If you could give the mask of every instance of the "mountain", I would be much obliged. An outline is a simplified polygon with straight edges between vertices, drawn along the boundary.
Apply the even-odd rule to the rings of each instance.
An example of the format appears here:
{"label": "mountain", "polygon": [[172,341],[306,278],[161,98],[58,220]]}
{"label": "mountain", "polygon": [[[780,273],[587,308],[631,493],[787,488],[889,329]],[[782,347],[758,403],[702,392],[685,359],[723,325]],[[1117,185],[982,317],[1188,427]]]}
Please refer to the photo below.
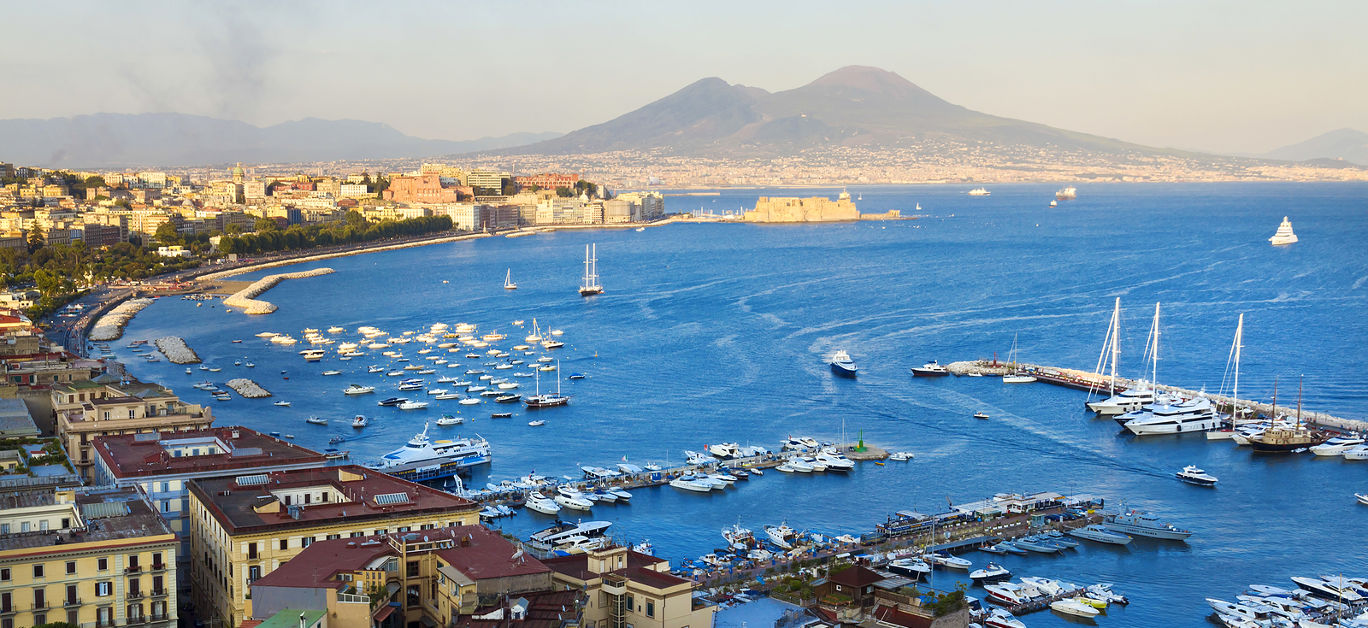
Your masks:
{"label": "mountain", "polygon": [[138,114],[109,114],[105,113],[64,118],[0,120],[0,160],[27,165],[70,168],[209,165],[241,161],[256,163],[378,159],[448,154],[494,149],[548,139],[559,135],[554,133],[525,133],[463,141],[434,140],[411,137],[385,124],[352,120],[327,120],[308,118],[261,128],[239,121],[172,113]]}
{"label": "mountain", "polygon": [[612,120],[539,143],[497,151],[504,154],[523,153],[559,154],[594,153],[624,149],[661,149],[679,155],[740,157],[773,155],[811,148],[849,146],[891,146],[913,141],[944,140],[1111,152],[1154,152],[1148,148],[1115,140],[977,112],[945,101],[892,72],[865,66],[848,66],[825,75],[802,87],[773,93],[757,88],[730,84],[718,78],[705,78],[661,99]]}
{"label": "mountain", "polygon": [[1344,128],[1328,132],[1302,142],[1282,147],[1265,154],[1265,158],[1295,161],[1322,160],[1342,160],[1358,165],[1368,166],[1368,133],[1348,128]]}

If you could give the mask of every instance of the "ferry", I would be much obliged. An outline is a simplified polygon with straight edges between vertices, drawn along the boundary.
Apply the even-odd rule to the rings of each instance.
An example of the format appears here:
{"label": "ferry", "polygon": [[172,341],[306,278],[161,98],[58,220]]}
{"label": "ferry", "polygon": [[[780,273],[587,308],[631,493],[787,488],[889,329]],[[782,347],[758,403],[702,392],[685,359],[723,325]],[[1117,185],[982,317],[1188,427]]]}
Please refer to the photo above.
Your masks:
{"label": "ferry", "polygon": [[1170,523],[1160,521],[1156,515],[1140,511],[1132,510],[1125,513],[1112,514],[1106,516],[1102,525],[1109,530],[1117,532],[1157,539],[1176,540],[1184,540],[1193,534],[1192,531],[1178,528]]}
{"label": "ferry", "polygon": [[1279,246],[1286,245],[1298,242],[1298,238],[1294,232],[1288,216],[1284,216],[1283,219],[1274,235],[1269,238],[1269,242],[1274,246]]}
{"label": "ferry", "polygon": [[430,440],[427,434],[429,424],[425,423],[423,431],[416,435],[403,446],[382,456],[379,462],[372,464],[372,468],[403,479],[419,482],[455,476],[460,470],[491,463],[492,455],[488,441],[481,437],[453,439]]}

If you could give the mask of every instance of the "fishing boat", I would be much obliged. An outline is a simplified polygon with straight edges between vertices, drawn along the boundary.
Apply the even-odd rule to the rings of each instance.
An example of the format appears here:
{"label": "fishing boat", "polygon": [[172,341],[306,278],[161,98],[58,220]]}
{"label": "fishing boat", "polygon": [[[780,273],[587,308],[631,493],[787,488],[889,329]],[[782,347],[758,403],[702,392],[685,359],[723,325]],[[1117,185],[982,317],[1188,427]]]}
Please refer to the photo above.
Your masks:
{"label": "fishing boat", "polygon": [[511,280],[511,268],[509,268],[506,274],[506,278],[504,284],[504,289],[509,290],[517,290],[517,284]]}
{"label": "fishing boat", "polygon": [[1294,232],[1288,216],[1285,216],[1273,236],[1269,238],[1269,242],[1275,246],[1287,245],[1297,242],[1298,238]]}
{"label": "fishing boat", "polygon": [[949,375],[949,371],[941,365],[937,361],[933,360],[920,367],[914,367],[910,369],[913,375],[919,377],[941,377]]}
{"label": "fishing boat", "polygon": [[582,297],[586,297],[600,294],[603,292],[603,288],[599,281],[597,270],[596,244],[586,245],[585,267],[585,271],[582,283],[579,289],[579,293]]}
{"label": "fishing boat", "polygon": [[1196,485],[1209,487],[1214,486],[1219,481],[1216,477],[1193,465],[1188,465],[1175,474],[1178,479],[1184,482]]}
{"label": "fishing boat", "polygon": [[783,522],[779,526],[770,525],[764,526],[764,530],[771,543],[783,549],[792,549],[798,538],[798,533]]}
{"label": "fishing boat", "polygon": [[833,356],[830,362],[830,367],[833,373],[839,376],[853,378],[857,376],[858,368],[849,355],[845,350],[839,350]]}

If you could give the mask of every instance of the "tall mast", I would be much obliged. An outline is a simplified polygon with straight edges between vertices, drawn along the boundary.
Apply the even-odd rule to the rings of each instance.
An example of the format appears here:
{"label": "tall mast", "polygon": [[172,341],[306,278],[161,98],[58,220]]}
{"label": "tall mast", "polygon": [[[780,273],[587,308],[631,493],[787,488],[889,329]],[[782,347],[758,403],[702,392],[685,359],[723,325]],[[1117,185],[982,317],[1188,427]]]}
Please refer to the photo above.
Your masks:
{"label": "tall mast", "polygon": [[1120,304],[1120,297],[1116,297],[1112,320],[1112,324],[1110,332],[1111,338],[1111,361],[1110,394],[1115,397],[1116,379],[1116,374],[1119,348],[1118,343]]}
{"label": "tall mast", "polygon": [[1239,368],[1242,342],[1243,313],[1241,313],[1238,320],[1234,346],[1235,359],[1234,382],[1232,394],[1232,426],[1238,421],[1238,408],[1236,404],[1238,397]]}
{"label": "tall mast", "polygon": [[1152,352],[1151,356],[1152,364],[1152,374],[1151,385],[1157,393],[1157,364],[1158,360],[1160,332],[1159,325],[1160,303],[1156,302],[1155,312],[1152,327]]}
{"label": "tall mast", "polygon": [[1301,421],[1302,389],[1302,382],[1305,376],[1300,374],[1299,379],[1297,409],[1297,428],[1301,429]]}

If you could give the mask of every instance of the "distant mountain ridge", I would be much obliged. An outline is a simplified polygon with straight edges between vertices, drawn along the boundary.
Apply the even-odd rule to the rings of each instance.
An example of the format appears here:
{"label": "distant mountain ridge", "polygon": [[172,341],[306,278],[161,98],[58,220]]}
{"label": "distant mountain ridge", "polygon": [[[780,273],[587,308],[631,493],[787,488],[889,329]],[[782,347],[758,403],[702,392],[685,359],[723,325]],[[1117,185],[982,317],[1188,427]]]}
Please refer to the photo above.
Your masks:
{"label": "distant mountain ridge", "polygon": [[1315,161],[1323,165],[1326,160],[1343,160],[1357,165],[1368,166],[1368,133],[1354,129],[1342,128],[1325,133],[1310,139],[1273,150],[1262,156],[1267,158],[1294,161]]}
{"label": "distant mountain ridge", "polygon": [[261,127],[238,121],[175,113],[125,114],[102,113],[65,118],[0,120],[0,160],[26,165],[68,168],[148,167],[207,165],[235,162],[265,163],[402,158],[489,150],[557,137],[558,133],[524,133],[462,141],[422,139],[408,136],[385,124],[353,120],[328,120],[309,118]]}
{"label": "distant mountain ridge", "polygon": [[1108,152],[1153,152],[1157,149],[1039,124],[981,113],[947,102],[892,72],[867,66],[849,66],[827,74],[799,88],[772,93],[758,88],[730,84],[716,77],[699,80],[670,95],[604,123],[590,126],[551,140],[497,151],[501,154],[551,154],[594,153],[630,149],[661,149],[679,155],[735,157],[771,155],[818,147],[861,146],[887,146],[913,141],[943,139],[967,142],[1045,146]]}

